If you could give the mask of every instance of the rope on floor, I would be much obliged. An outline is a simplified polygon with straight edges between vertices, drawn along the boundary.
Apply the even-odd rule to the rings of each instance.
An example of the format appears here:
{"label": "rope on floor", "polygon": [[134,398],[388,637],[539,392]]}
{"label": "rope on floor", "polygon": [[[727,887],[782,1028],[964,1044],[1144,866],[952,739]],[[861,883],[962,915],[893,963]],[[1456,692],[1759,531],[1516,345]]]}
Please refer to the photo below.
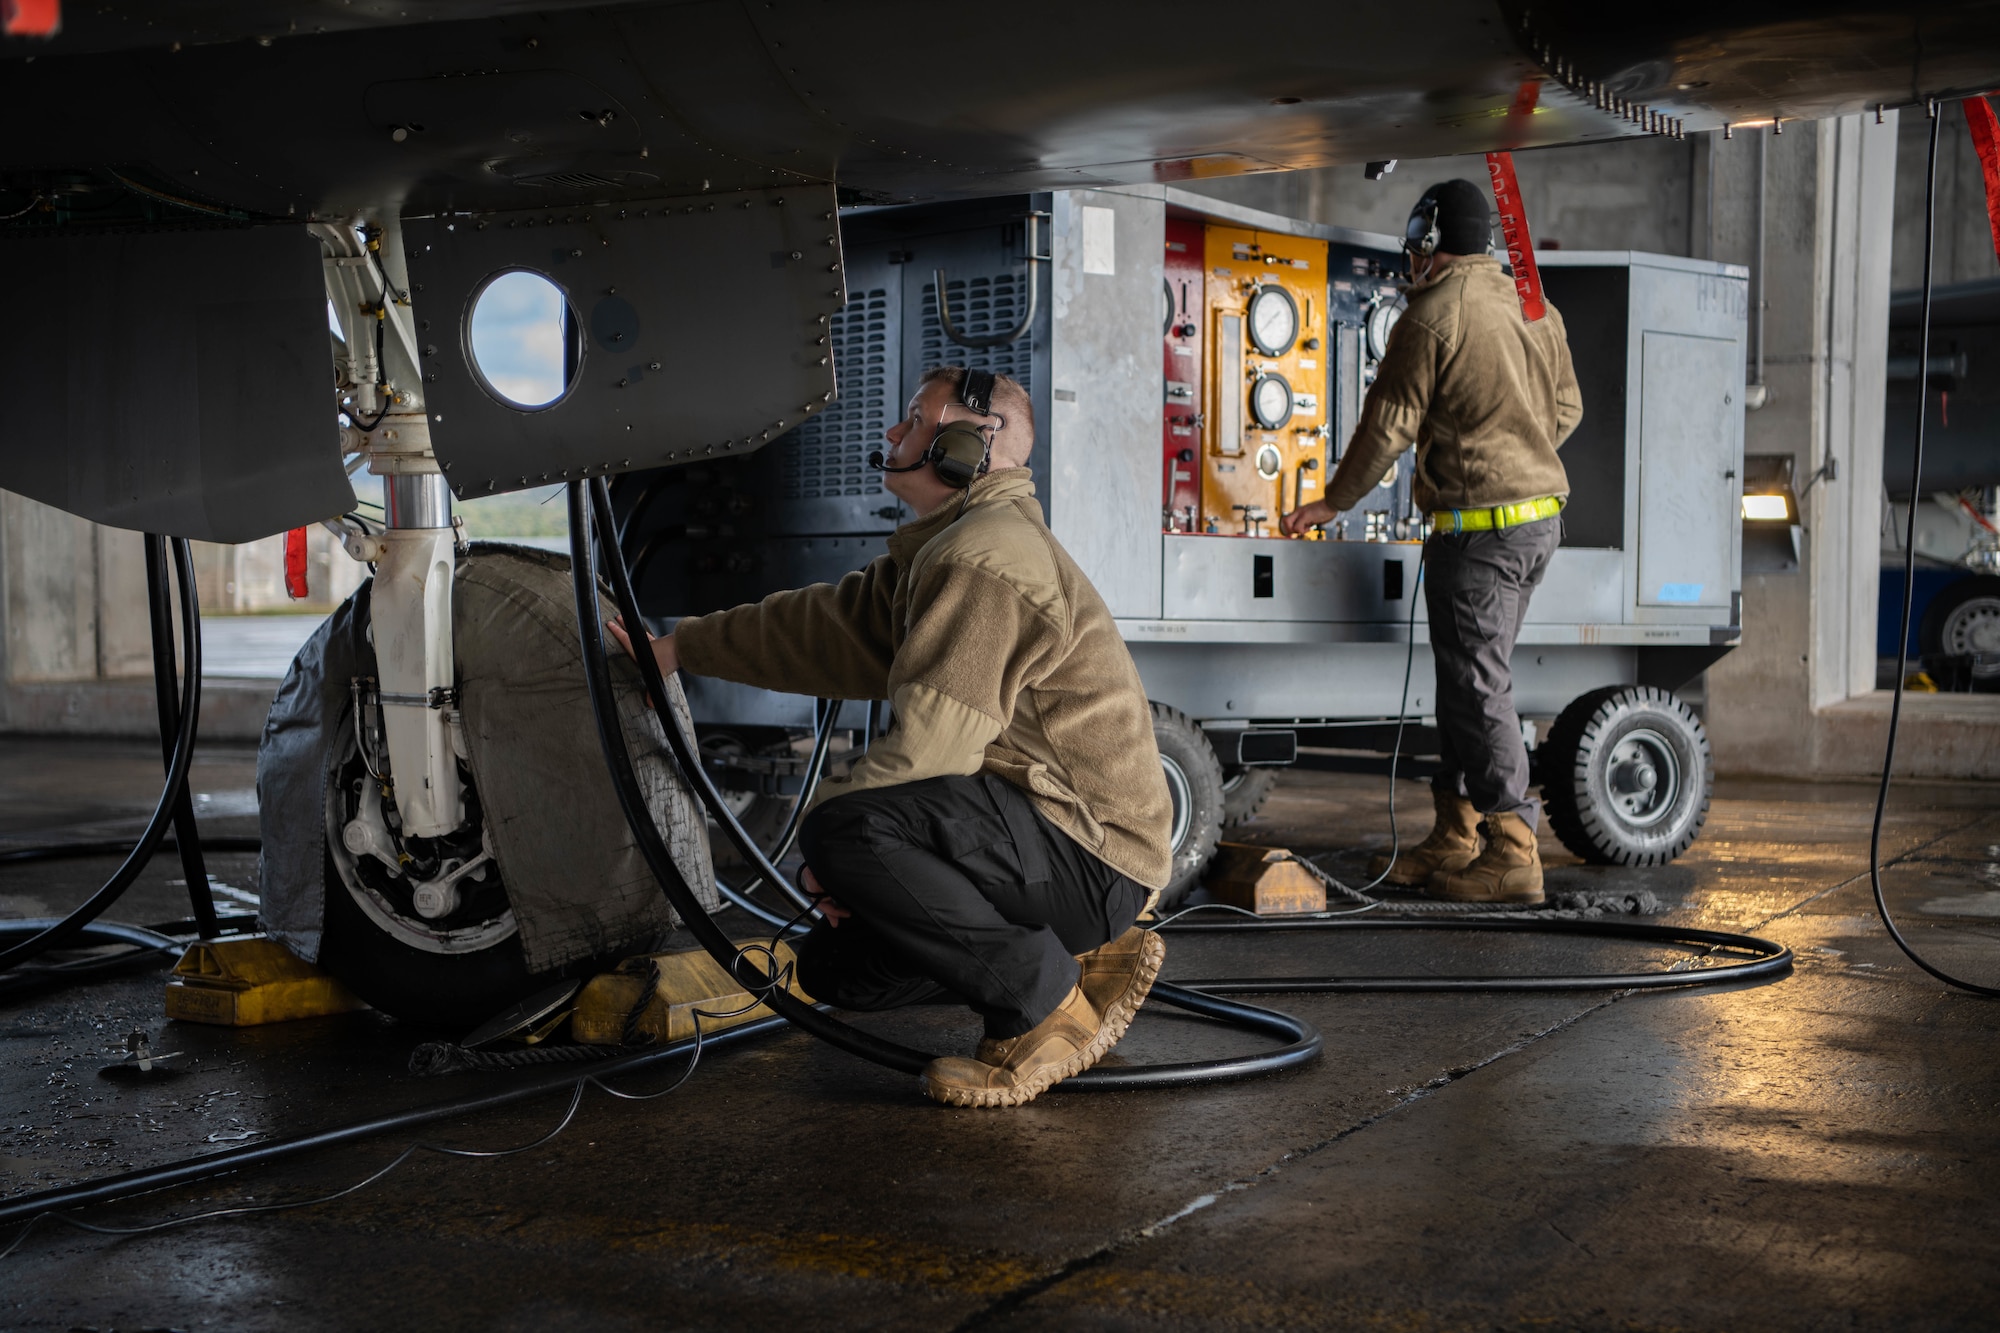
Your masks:
{"label": "rope on floor", "polygon": [[1288,860],[1305,868],[1331,892],[1362,907],[1373,908],[1386,914],[1409,915],[1438,914],[1471,917],[1518,917],[1526,915],[1541,919],[1594,919],[1612,915],[1657,915],[1662,909],[1656,895],[1647,889],[1618,890],[1609,892],[1578,890],[1553,893],[1541,904],[1454,902],[1423,899],[1397,900],[1378,898],[1349,886],[1306,857],[1287,852]]}

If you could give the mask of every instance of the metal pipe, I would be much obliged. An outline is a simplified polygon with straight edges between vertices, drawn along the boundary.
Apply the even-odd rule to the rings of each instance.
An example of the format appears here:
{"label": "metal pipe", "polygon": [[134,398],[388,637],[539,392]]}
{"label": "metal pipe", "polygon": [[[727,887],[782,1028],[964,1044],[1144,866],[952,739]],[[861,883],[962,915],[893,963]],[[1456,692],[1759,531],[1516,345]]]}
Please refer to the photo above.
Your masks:
{"label": "metal pipe", "polygon": [[1038,311],[1038,301],[1035,271],[1037,263],[1051,263],[1051,257],[1039,254],[1038,227],[1045,214],[1032,211],[1026,215],[1024,241],[1027,295],[1025,310],[1013,328],[992,334],[976,336],[960,333],[952,317],[945,272],[941,267],[933,270],[935,312],[941,329],[950,341],[975,350],[1010,344],[1017,341],[1029,332]]}
{"label": "metal pipe", "polygon": [[451,526],[451,495],[440,472],[384,475],[383,482],[385,525],[389,529],[444,528]]}
{"label": "metal pipe", "polygon": [[1766,305],[1767,288],[1765,279],[1766,239],[1768,133],[1761,128],[1758,135],[1756,210],[1756,221],[1753,312],[1755,319],[1753,338],[1754,369],[1751,384],[1762,390],[1764,383]]}

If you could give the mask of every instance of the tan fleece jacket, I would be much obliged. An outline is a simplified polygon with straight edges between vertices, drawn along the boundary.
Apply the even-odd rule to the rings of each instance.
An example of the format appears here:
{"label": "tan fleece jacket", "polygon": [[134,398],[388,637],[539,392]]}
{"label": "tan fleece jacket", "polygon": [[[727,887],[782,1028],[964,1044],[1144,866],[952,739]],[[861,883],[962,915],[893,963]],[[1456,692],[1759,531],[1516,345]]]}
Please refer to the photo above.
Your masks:
{"label": "tan fleece jacket", "polygon": [[1414,443],[1417,451],[1414,499],[1423,510],[1486,508],[1570,491],[1557,449],[1581,421],[1583,408],[1561,315],[1551,303],[1540,322],[1524,322],[1513,281],[1490,255],[1459,257],[1410,291],[1408,308],[1395,326],[1352,439],[1325,491],[1325,502],[1336,511],[1351,509],[1381,480],[1394,460]]}
{"label": "tan fleece jacket", "polygon": [[884,556],[838,582],[773,594],[759,603],[680,621],[674,634],[681,663],[690,671],[760,687],[828,697],[891,700],[896,721],[843,778],[823,781],[819,799],[940,776],[992,772],[1029,793],[1039,812],[1100,859],[1147,888],[1160,889],[1170,880],[1170,800],[1153,736],[1150,707],[1135,666],[1102,598],[1046,528],[1027,469],[1012,467],[976,481],[962,510],[958,498],[897,530]]}

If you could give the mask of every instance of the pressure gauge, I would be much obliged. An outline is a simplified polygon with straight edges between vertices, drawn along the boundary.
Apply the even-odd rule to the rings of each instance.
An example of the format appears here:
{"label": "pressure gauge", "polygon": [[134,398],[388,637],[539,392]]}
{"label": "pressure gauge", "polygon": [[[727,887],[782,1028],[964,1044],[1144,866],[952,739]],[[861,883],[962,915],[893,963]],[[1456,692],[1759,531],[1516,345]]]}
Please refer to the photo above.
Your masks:
{"label": "pressure gauge", "polygon": [[1278,479],[1282,471],[1283,463],[1282,455],[1275,445],[1265,444],[1259,450],[1255,458],[1255,464],[1258,475],[1266,481]]}
{"label": "pressure gauge", "polygon": [[1367,356],[1370,361],[1380,361],[1385,355],[1391,332],[1404,311],[1405,303],[1400,297],[1390,293],[1382,293],[1372,302],[1366,317],[1365,327]]}
{"label": "pressure gauge", "polygon": [[1267,430],[1277,430],[1289,421],[1293,413],[1293,396],[1290,384],[1280,375],[1267,373],[1256,379],[1250,387],[1250,405],[1253,416],[1259,426]]}
{"label": "pressure gauge", "polygon": [[1298,308],[1291,294],[1281,286],[1263,286],[1253,295],[1248,306],[1248,322],[1251,339],[1259,351],[1268,356],[1279,356],[1287,352],[1297,340],[1300,322]]}

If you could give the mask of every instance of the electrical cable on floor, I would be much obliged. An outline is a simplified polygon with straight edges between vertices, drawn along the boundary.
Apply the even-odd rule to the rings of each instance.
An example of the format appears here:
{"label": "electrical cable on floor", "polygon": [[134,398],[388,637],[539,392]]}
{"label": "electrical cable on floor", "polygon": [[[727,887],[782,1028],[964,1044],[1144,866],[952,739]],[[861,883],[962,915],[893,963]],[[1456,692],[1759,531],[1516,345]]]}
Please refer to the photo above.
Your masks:
{"label": "electrical cable on floor", "polygon": [[[570,1124],[589,1085],[621,1100],[648,1100],[676,1091],[692,1075],[704,1050],[778,1032],[787,1025],[779,1018],[765,1018],[706,1035],[697,1019],[695,1037],[632,1055],[580,1076],[567,1074],[280,1140],[212,1153],[79,1185],[56,1187],[0,1202],[0,1224],[23,1221],[29,1225],[0,1253],[1,1260],[15,1252],[37,1225],[46,1220],[101,1234],[135,1236],[221,1218],[310,1207],[345,1197],[379,1180],[421,1150],[475,1159],[507,1156],[546,1144]],[[278,1204],[242,1206],[209,1211],[136,1228],[108,1228],[63,1215],[61,1210],[102,1204],[229,1173],[308,1152],[480,1112],[564,1090],[572,1092],[572,1104],[555,1127],[528,1144],[505,1150],[472,1150],[413,1143],[387,1165],[354,1184],[324,1196]],[[690,1063],[667,1089],[638,1095],[613,1088],[605,1080],[686,1055]]]}
{"label": "electrical cable on floor", "polygon": [[1930,121],[1926,165],[1925,223],[1916,417],[1911,470],[1911,496],[1906,523],[1898,653],[1883,767],[1872,820],[1869,849],[1869,875],[1876,911],[1893,941],[1919,968],[1946,984],[1982,996],[2000,996],[2000,988],[1959,978],[1923,957],[1901,932],[1887,903],[1882,876],[1881,841],[1895,757],[1908,662],[1908,644],[1913,610],[1915,529],[1921,489],[1928,394],[1928,361],[1932,317],[1938,151],[1942,118],[1940,105],[1934,100],[1927,103]]}

